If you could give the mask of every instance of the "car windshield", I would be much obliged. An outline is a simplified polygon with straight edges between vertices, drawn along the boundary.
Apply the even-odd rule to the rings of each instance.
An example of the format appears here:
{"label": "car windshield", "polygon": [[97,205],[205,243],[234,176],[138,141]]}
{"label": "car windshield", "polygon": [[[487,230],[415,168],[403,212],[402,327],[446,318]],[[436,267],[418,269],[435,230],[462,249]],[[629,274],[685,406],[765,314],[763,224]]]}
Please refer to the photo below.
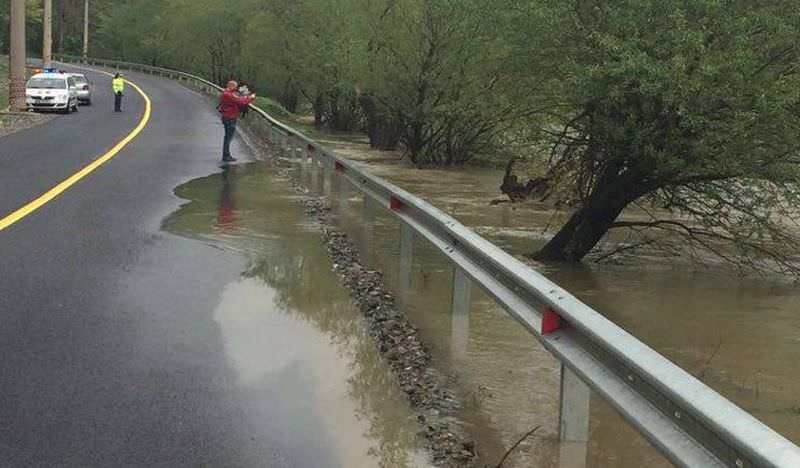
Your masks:
{"label": "car windshield", "polygon": [[62,78],[52,78],[38,77],[36,78],[31,78],[28,83],[27,87],[37,89],[66,89],[66,80]]}

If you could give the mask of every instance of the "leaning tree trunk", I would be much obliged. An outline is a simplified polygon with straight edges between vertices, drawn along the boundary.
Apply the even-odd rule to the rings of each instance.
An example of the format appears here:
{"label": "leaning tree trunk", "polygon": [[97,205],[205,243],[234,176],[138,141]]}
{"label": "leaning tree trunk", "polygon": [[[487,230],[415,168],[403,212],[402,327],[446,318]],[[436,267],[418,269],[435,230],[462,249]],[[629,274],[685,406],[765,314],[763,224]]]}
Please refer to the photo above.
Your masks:
{"label": "leaning tree trunk", "polygon": [[317,91],[312,105],[314,113],[314,124],[316,128],[320,128],[325,122],[325,97],[321,92]]}
{"label": "leaning tree trunk", "polygon": [[299,105],[299,93],[296,86],[290,81],[289,81],[284,84],[278,97],[279,102],[289,113],[296,113]]}
{"label": "leaning tree trunk", "polygon": [[343,132],[351,132],[356,130],[359,124],[358,105],[357,99],[354,92],[350,90],[341,91],[337,89],[328,95],[329,100],[328,115],[326,121],[328,128],[334,131]]}
{"label": "leaning tree trunk", "polygon": [[382,107],[372,96],[366,95],[359,96],[359,102],[367,124],[367,132],[370,142],[370,147],[384,151],[395,150],[400,140],[402,128],[398,120],[393,117],[388,110]]}
{"label": "leaning tree trunk", "polygon": [[592,250],[612,226],[619,215],[629,204],[650,190],[641,184],[641,180],[634,177],[619,178],[616,174],[606,174],[605,177],[600,177],[595,188],[578,211],[573,214],[568,221],[550,241],[540,250],[533,255],[534,260],[545,261],[579,261]]}

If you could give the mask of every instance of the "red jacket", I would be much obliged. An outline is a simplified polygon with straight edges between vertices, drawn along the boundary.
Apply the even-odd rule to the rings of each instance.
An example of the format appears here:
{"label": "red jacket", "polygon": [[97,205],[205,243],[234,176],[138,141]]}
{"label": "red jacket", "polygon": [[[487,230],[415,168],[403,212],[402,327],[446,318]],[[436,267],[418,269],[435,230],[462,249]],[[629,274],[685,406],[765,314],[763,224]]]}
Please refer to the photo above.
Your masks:
{"label": "red jacket", "polygon": [[221,115],[223,119],[237,119],[240,115],[240,106],[245,106],[251,103],[255,99],[250,96],[238,96],[233,92],[227,89],[223,91],[223,92],[220,98],[220,102],[219,107]]}

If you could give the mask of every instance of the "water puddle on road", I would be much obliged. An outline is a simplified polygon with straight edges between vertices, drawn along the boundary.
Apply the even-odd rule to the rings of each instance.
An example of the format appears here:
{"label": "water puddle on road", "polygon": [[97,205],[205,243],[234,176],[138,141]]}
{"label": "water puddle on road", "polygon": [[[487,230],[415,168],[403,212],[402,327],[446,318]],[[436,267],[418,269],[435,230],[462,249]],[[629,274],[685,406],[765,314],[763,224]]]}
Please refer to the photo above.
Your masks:
{"label": "water puddle on road", "polygon": [[248,258],[249,266],[238,280],[226,286],[214,315],[225,341],[225,349],[244,393],[265,395],[270,404],[279,405],[285,421],[269,421],[262,424],[281,424],[281,431],[301,445],[308,434],[325,441],[331,456],[319,466],[364,467],[408,467],[428,466],[426,453],[420,448],[416,433],[418,428],[392,374],[379,355],[362,319],[334,274],[318,233],[297,203],[289,186],[264,163],[231,166],[221,173],[192,181],[176,189],[176,194],[189,201],[164,222],[164,229],[172,233],[200,240],[219,248],[235,251]]}

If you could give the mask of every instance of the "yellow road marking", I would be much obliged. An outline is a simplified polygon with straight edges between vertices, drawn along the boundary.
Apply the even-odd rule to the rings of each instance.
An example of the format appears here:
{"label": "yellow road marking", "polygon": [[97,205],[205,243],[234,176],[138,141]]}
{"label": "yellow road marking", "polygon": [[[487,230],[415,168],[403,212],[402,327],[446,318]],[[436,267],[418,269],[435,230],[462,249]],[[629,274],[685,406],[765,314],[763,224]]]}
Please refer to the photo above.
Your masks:
{"label": "yellow road marking", "polygon": [[[32,201],[8,215],[0,219],[0,231],[5,229],[24,218],[55,198],[115,156],[120,151],[142,131],[149,120],[151,113],[151,102],[147,94],[137,85],[127,80],[124,81],[131,86],[144,98],[145,104],[145,109],[142,117],[139,123],[130,133],[107,152],[83,168]],[[100,72],[107,75],[112,76],[111,74],[104,72]]]}

